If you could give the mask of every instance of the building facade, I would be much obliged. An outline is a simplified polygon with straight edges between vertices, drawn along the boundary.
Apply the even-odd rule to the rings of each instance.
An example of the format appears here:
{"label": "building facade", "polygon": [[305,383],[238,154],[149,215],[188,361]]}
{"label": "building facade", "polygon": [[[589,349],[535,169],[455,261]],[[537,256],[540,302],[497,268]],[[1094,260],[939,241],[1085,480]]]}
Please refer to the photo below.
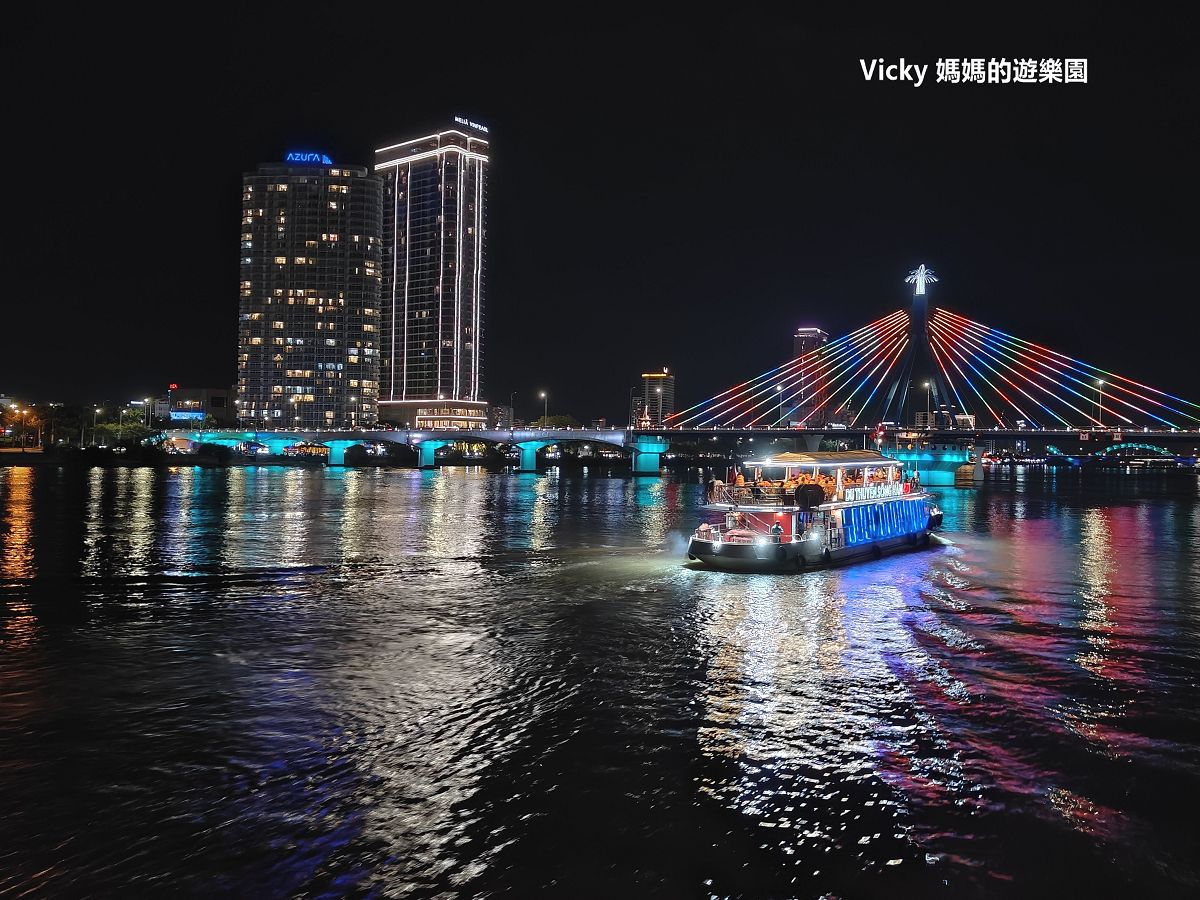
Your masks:
{"label": "building facade", "polygon": [[662,372],[642,373],[640,386],[631,393],[630,423],[638,427],[657,427],[662,425],[665,419],[675,412],[675,376],[669,373],[668,367],[663,367]]}
{"label": "building facade", "polygon": [[364,167],[335,165],[324,155],[293,153],[283,163],[265,163],[243,177],[237,421],[258,427],[317,429],[374,426],[378,418],[381,311],[382,183]]}
{"label": "building facade", "polygon": [[[779,424],[786,425],[790,422],[806,422],[813,425],[821,419],[822,411],[828,402],[827,391],[823,386],[826,379],[819,372],[801,371],[799,375],[790,381],[785,400],[786,409]],[[820,350],[828,344],[829,335],[818,327],[799,327],[793,337],[793,359],[798,358],[808,353]]]}
{"label": "building facade", "polygon": [[450,421],[463,427],[482,426],[488,419],[488,406],[482,391],[482,375],[489,146],[482,127],[459,119],[461,126],[377,149],[374,169],[384,183],[381,393],[381,415],[387,422],[427,428],[434,421]]}
{"label": "building facade", "polygon": [[236,390],[229,388],[175,388],[170,391],[167,401],[166,418],[177,427],[186,427],[190,424],[201,425],[205,422],[211,420],[222,426],[236,426]]}

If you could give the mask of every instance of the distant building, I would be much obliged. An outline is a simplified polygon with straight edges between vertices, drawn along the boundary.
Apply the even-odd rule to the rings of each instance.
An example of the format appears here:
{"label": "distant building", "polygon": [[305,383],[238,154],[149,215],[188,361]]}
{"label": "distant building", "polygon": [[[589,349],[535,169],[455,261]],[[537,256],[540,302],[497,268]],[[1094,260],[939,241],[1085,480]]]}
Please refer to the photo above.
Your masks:
{"label": "distant building", "polygon": [[187,427],[190,423],[201,424],[209,417],[222,425],[236,426],[238,417],[235,402],[237,395],[236,388],[176,388],[170,392],[169,404],[165,416],[173,425]]}
{"label": "distant building", "polygon": [[648,420],[650,424],[645,426],[639,424],[639,427],[657,427],[662,425],[665,419],[675,412],[675,376],[669,373],[668,367],[663,367],[662,372],[642,373],[640,393],[635,395],[636,402],[631,410],[631,422],[638,423]]}
{"label": "distant building", "polygon": [[378,418],[381,257],[381,184],[365,167],[337,165],[321,154],[291,153],[283,163],[268,163],[243,176],[238,384],[240,418],[261,427],[301,427],[306,429],[373,426]]}
{"label": "distant building", "polygon": [[495,429],[504,430],[513,428],[513,409],[511,406],[503,405],[501,406],[493,406],[489,408],[489,427]]}
{"label": "distant building", "polygon": [[402,412],[407,418],[395,423],[401,427],[413,429],[457,428],[483,429],[488,427],[490,421],[488,405],[469,404],[463,401],[432,400],[406,404]]}
{"label": "distant building", "polygon": [[[806,366],[802,371],[798,368],[794,377],[790,378],[786,388],[788,409],[784,410],[783,423],[807,421],[812,424],[821,420],[822,412],[828,401],[827,390],[819,373],[814,373]],[[798,327],[793,337],[793,360],[827,346],[829,335],[820,328],[812,327]]]}
{"label": "distant building", "polygon": [[796,330],[793,340],[793,357],[797,358],[811,351],[824,346],[828,343],[829,335],[820,328],[810,327],[801,327]]}
{"label": "distant building", "polygon": [[635,427],[643,415],[644,411],[644,399],[640,388],[633,390],[631,389],[627,422]]}
{"label": "distant building", "polygon": [[454,127],[377,149],[374,168],[383,181],[383,300],[381,380],[381,415],[388,421],[402,424],[430,416],[461,427],[477,426],[488,418],[488,407],[481,390],[489,145],[484,127],[457,117]]}

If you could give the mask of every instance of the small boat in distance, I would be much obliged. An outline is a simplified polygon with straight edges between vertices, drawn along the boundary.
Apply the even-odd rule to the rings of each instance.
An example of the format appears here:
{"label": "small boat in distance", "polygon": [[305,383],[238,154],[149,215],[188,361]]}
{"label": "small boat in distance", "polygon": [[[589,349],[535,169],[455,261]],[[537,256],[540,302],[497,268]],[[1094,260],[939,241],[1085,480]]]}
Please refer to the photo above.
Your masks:
{"label": "small boat in distance", "polygon": [[696,529],[689,542],[688,558],[715,568],[751,572],[795,571],[881,557],[887,553],[930,546],[930,533],[941,526],[942,514],[915,478],[904,478],[903,463],[872,451],[786,453],[744,464],[745,470],[758,474],[778,469],[778,480],[760,477],[748,482],[741,475],[731,483],[710,482],[704,509],[713,514]]}

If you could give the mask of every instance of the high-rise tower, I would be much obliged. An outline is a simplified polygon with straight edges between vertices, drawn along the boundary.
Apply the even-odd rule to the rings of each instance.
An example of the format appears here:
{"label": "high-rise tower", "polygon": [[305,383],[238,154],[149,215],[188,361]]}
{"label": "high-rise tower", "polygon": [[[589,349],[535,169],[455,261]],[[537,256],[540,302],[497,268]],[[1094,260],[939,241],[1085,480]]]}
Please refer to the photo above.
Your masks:
{"label": "high-rise tower", "polygon": [[481,393],[482,337],[484,315],[488,145],[483,126],[456,117],[456,127],[377,149],[375,170],[384,183],[381,414],[388,421],[413,427],[478,426],[487,421],[487,404]]}
{"label": "high-rise tower", "polygon": [[310,429],[373,426],[377,420],[381,270],[381,185],[365,167],[336,165],[320,153],[289,153],[283,163],[268,163],[243,176],[240,278],[238,375],[238,420],[261,427]]}

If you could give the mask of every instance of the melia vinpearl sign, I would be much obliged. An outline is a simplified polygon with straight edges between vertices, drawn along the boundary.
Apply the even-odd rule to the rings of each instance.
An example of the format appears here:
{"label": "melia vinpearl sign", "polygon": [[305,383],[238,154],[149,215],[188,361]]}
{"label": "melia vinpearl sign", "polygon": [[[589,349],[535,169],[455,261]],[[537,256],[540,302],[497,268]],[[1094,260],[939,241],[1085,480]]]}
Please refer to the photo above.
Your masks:
{"label": "melia vinpearl sign", "polygon": [[325,165],[332,165],[332,161],[328,155],[316,152],[300,151],[286,153],[285,162],[306,164]]}
{"label": "melia vinpearl sign", "polygon": [[457,116],[454,116],[454,121],[459,124],[464,125],[484,133],[488,133],[488,127],[464,117]]}

